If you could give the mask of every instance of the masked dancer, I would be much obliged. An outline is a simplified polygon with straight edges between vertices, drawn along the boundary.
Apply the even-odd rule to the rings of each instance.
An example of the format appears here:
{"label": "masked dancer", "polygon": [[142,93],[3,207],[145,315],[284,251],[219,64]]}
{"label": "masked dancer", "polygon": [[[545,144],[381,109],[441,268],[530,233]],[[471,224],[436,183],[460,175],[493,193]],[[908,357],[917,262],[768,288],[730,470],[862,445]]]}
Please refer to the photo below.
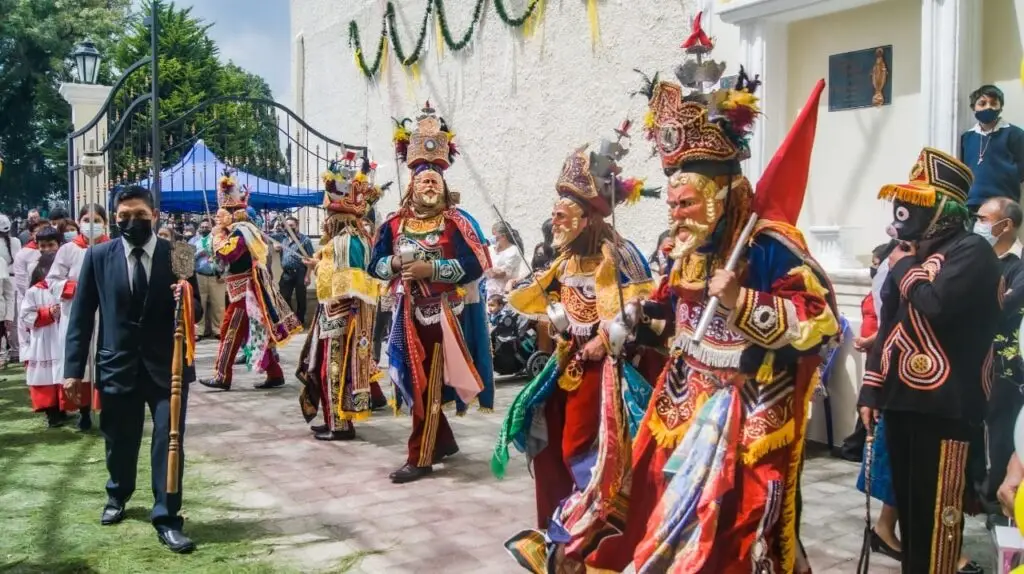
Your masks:
{"label": "masked dancer", "polygon": [[373,183],[373,166],[368,159],[358,157],[350,150],[343,158],[333,162],[323,176],[325,187],[324,209],[329,213],[322,230],[321,248],[314,257],[318,305],[313,318],[312,326],[300,355],[297,377],[305,384],[299,398],[305,421],[310,422],[322,409],[324,424],[311,427],[317,440],[350,440],[355,438],[354,421],[368,419],[373,403],[373,384],[379,373],[372,351],[372,335],[380,282],[365,271],[371,254],[372,239],[361,220],[380,197],[381,192]]}
{"label": "masked dancer", "polygon": [[885,185],[879,197],[893,201],[891,232],[902,243],[888,256],[889,268],[881,293],[883,313],[878,341],[866,360],[864,382],[860,392],[861,418],[867,427],[883,416],[899,521],[903,573],[952,574],[960,570],[962,536],[965,500],[982,477],[973,473],[967,456],[984,458],[984,417],[993,374],[992,345],[1001,317],[1002,280],[998,259],[987,240],[966,230],[969,213],[966,204],[973,177],[967,166],[944,152],[925,147],[911,171],[908,183]]}
{"label": "masked dancer", "polygon": [[450,130],[428,102],[417,118],[414,131],[404,129],[412,120],[401,123],[395,133],[396,154],[405,160],[413,174],[398,212],[381,224],[370,265],[370,273],[388,283],[397,296],[394,321],[388,345],[390,379],[397,389],[397,407],[411,409],[413,421],[406,464],[389,476],[394,483],[407,483],[431,474],[433,465],[459,450],[441,405],[454,401],[457,415],[465,414],[468,403],[478,398],[481,409],[493,408],[493,386],[489,340],[484,305],[481,299],[480,276],[492,265],[479,225],[468,213],[456,207],[458,197],[448,187],[443,175],[457,154]]}
{"label": "masked dancer", "polygon": [[[822,353],[833,344],[840,325],[828,277],[814,261],[795,225],[803,203],[822,82],[818,85],[758,185],[756,197],[740,168],[758,109],[755,93],[759,81],[747,77],[741,67],[734,88],[703,92],[702,87],[716,83],[725,65],[704,58],[713,46],[696,21],[694,34],[684,45],[690,59],[676,70],[680,83],[648,79],[642,91],[650,100],[645,124],[668,177],[668,204],[674,244],[659,292],[644,307],[644,316],[672,320],[675,330],[668,364],[658,381],[633,450],[632,489],[626,529],[621,537],[608,537],[587,563],[621,571],[632,557],[637,573],[806,572],[810,570],[798,539],[798,492],[807,414]],[[720,303],[702,337],[697,335],[703,314],[713,305],[712,297]],[[735,249],[741,254],[735,267],[726,266]]]}
{"label": "masked dancer", "polygon": [[284,376],[280,365],[277,347],[286,343],[292,335],[301,331],[301,325],[284,300],[267,267],[268,247],[262,231],[252,221],[248,207],[249,191],[239,186],[232,172],[227,170],[218,183],[218,209],[213,237],[214,256],[228,268],[225,278],[229,301],[221,326],[221,338],[215,363],[214,378],[199,380],[201,384],[210,388],[227,390],[231,388],[234,362],[242,344],[247,344],[246,361],[249,366],[266,373],[266,379],[255,388],[274,388],[284,385]]}
{"label": "masked dancer", "polygon": [[[638,201],[644,184],[638,180],[620,178],[617,162],[626,154],[620,140],[627,135],[628,123],[619,130],[620,142],[604,141],[598,150],[578,149],[568,156],[555,187],[558,196],[552,212],[553,246],[559,254],[549,268],[533,279],[524,280],[508,297],[509,306],[532,319],[549,319],[559,335],[555,353],[541,373],[520,392],[506,416],[492,460],[492,471],[501,478],[507,464],[509,442],[527,454],[535,476],[538,530],[525,530],[505,544],[519,563],[533,572],[562,572],[565,561],[580,566],[598,536],[623,527],[630,486],[630,447],[651,396],[651,386],[640,372],[657,377],[666,357],[646,347],[642,339],[625,344],[625,359],[619,363],[626,331],[619,319],[622,302],[636,310],[640,300],[649,298],[655,289],[648,263],[640,251],[606,222],[616,203]],[[647,342],[657,342],[658,328],[653,328]]]}

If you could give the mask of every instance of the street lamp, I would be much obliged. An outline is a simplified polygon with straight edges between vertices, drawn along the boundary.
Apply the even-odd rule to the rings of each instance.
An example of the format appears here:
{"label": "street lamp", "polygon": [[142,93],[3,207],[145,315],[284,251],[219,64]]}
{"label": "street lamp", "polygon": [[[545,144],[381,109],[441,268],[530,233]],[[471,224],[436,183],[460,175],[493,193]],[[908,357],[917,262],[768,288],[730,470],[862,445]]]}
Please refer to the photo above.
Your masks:
{"label": "street lamp", "polygon": [[79,83],[88,84],[95,84],[97,81],[101,58],[100,54],[93,42],[87,40],[77,45],[72,55],[73,60],[75,64],[75,75]]}

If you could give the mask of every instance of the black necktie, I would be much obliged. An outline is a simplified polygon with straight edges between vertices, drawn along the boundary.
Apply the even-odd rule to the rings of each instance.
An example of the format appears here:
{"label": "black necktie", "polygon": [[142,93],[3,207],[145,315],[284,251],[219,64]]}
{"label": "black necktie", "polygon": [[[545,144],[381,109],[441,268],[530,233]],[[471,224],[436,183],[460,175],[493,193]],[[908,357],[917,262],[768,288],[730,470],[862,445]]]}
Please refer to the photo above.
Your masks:
{"label": "black necktie", "polygon": [[136,247],[132,250],[131,255],[135,260],[133,275],[131,305],[131,319],[135,322],[141,321],[146,297],[148,290],[148,281],[143,263],[144,249]]}

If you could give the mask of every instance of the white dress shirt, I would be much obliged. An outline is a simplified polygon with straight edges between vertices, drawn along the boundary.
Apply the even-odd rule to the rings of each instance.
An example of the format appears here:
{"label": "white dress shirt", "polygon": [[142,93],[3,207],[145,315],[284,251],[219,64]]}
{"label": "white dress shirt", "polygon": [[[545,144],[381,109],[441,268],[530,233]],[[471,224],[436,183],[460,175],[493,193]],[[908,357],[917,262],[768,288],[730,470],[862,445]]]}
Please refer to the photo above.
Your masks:
{"label": "white dress shirt", "polygon": [[[142,246],[144,253],[141,258],[147,280],[151,279],[151,274],[153,255],[158,239],[154,233],[146,244]],[[133,281],[136,262],[136,258],[132,254],[134,246],[122,237],[125,254],[127,262],[129,288],[134,289]]]}

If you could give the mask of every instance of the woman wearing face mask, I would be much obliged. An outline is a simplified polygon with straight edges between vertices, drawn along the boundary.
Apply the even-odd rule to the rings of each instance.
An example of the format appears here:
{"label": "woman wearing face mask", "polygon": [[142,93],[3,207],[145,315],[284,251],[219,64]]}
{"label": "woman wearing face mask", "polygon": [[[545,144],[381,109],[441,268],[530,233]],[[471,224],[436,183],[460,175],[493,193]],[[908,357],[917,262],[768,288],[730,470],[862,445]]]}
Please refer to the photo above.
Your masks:
{"label": "woman wearing face mask", "polygon": [[1003,92],[995,86],[984,85],[970,95],[970,103],[977,122],[974,127],[961,135],[958,158],[969,167],[975,177],[969,193],[967,204],[972,213],[976,213],[978,209],[986,200],[996,197],[1007,197],[1018,203],[1021,199],[1021,184],[1024,180],[1024,130],[1001,119],[1004,102]]}
{"label": "woman wearing face mask", "polygon": [[[66,337],[71,311],[72,301],[77,288],[77,281],[87,249],[91,246],[107,241],[107,211],[100,205],[86,205],[81,208],[77,222],[69,222],[64,225],[64,243],[57,252],[54,262],[47,277],[47,283],[52,293],[60,301],[61,309],[58,331],[59,340],[63,342]],[[86,370],[87,378],[78,391],[80,414],[79,429],[84,431],[90,429],[92,425],[90,410],[99,408],[98,397],[92,391],[92,381],[87,377],[95,370],[90,368]],[[63,377],[63,365],[61,365],[59,374]],[[95,333],[92,340],[95,349]]]}

